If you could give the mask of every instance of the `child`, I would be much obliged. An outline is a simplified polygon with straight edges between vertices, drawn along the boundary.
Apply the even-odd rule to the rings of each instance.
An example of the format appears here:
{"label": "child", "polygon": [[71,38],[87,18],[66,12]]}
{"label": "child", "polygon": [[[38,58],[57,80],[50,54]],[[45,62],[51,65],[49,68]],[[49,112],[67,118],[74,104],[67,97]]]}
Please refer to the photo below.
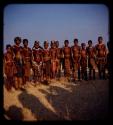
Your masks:
{"label": "child", "polygon": [[14,71],[14,67],[13,54],[12,49],[10,44],[8,44],[7,46],[6,44],[6,49],[7,51],[4,55],[4,66],[6,78],[6,87],[9,92],[13,86],[13,81],[14,83],[13,79]]}

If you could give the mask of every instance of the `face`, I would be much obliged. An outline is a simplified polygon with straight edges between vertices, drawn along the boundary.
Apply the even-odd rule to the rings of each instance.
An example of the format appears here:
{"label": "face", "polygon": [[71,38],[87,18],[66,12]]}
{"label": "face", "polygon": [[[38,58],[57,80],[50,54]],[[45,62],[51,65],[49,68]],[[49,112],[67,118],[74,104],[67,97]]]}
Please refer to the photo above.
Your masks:
{"label": "face", "polygon": [[100,38],[98,40],[99,44],[101,44],[103,40],[104,39]]}
{"label": "face", "polygon": [[34,44],[34,46],[37,50],[39,47],[39,43],[38,42]]}
{"label": "face", "polygon": [[18,40],[14,43],[16,43],[16,45],[20,45],[21,41]]}
{"label": "face", "polygon": [[44,43],[44,48],[47,49],[48,47],[48,43],[46,43],[45,45]]}
{"label": "face", "polygon": [[66,43],[65,41],[65,45],[67,48],[69,43],[67,41]]}
{"label": "face", "polygon": [[82,48],[85,49],[86,45],[84,45],[86,44],[82,45]]}
{"label": "face", "polygon": [[26,41],[23,43],[26,48],[28,46],[28,42]]}
{"label": "face", "polygon": [[89,44],[87,45],[92,46],[92,43],[90,42],[87,43]]}
{"label": "face", "polygon": [[74,41],[74,44],[75,46],[78,45],[78,41]]}
{"label": "face", "polygon": [[56,47],[59,47],[59,42],[57,40],[56,45]]}
{"label": "face", "polygon": [[11,52],[11,47],[8,47],[7,50],[7,52]]}
{"label": "face", "polygon": [[54,43],[51,43],[51,48],[54,48]]}

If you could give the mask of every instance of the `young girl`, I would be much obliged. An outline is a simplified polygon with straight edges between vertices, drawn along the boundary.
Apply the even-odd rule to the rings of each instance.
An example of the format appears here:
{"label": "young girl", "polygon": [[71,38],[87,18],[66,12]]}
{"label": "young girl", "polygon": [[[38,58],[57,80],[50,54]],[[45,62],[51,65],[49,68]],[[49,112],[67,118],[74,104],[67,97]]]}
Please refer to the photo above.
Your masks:
{"label": "young girl", "polygon": [[13,86],[13,81],[14,83],[13,79],[14,71],[14,67],[13,54],[12,49],[10,44],[8,44],[7,46],[6,44],[6,49],[7,51],[4,55],[4,69],[5,71],[4,72],[6,76],[6,87],[9,92]]}

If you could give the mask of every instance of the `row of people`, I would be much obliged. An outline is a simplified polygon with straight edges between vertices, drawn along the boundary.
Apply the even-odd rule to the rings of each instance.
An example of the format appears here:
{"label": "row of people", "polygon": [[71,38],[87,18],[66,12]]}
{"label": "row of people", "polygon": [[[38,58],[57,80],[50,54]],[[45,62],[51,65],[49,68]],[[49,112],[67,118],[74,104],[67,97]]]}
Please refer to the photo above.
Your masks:
{"label": "row of people", "polygon": [[[71,72],[75,81],[78,80],[83,79],[87,80],[88,79],[95,79],[95,72],[96,68],[98,68],[99,76],[100,79],[105,77],[105,72],[107,61],[107,50],[102,37],[98,37],[98,44],[95,46],[92,45],[92,41],[90,40],[89,39],[88,44],[87,48],[85,43],[82,43],[80,47],[77,40],[79,39],[74,39],[74,44],[71,48],[69,45],[69,41],[67,40],[64,41],[64,47],[60,48],[59,46],[59,42],[57,41],[51,41],[51,46],[49,49],[49,45],[48,41],[44,41],[44,48],[40,46],[39,41],[35,41],[32,49],[28,47],[28,39],[23,39],[23,46],[20,46],[21,42],[22,41],[20,37],[13,38],[15,43],[12,47],[10,44],[6,45],[6,49],[7,51],[4,55],[4,72],[7,78],[7,88],[9,91],[13,85],[17,90],[27,84],[25,83],[30,80],[31,72],[31,68],[33,71],[33,79],[35,84],[38,80],[40,82],[45,81],[47,82],[48,80],[58,78],[58,80],[61,76],[61,70],[64,69],[64,76],[68,79],[70,78]],[[87,75],[87,68],[89,68],[89,78]]]}

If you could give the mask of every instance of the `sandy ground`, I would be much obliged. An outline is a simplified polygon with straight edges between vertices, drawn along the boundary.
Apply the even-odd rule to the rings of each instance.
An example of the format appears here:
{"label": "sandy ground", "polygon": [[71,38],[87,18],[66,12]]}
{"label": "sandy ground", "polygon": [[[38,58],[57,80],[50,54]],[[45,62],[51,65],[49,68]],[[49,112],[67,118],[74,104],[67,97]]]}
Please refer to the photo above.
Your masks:
{"label": "sandy ground", "polygon": [[13,91],[12,92],[8,92],[4,86],[4,108],[5,112],[4,113],[4,117],[7,119],[11,119],[27,121],[46,120],[88,120],[105,119],[107,118],[108,112],[109,82],[108,80],[98,80],[92,81],[94,80],[87,81],[83,81],[81,82],[77,81],[76,84],[72,82],[67,82],[67,81],[63,79],[59,81],[52,80],[50,85],[37,84],[37,86],[33,86],[32,83],[28,83],[28,84],[27,88],[23,91],[19,90],[18,91],[13,89]]}

